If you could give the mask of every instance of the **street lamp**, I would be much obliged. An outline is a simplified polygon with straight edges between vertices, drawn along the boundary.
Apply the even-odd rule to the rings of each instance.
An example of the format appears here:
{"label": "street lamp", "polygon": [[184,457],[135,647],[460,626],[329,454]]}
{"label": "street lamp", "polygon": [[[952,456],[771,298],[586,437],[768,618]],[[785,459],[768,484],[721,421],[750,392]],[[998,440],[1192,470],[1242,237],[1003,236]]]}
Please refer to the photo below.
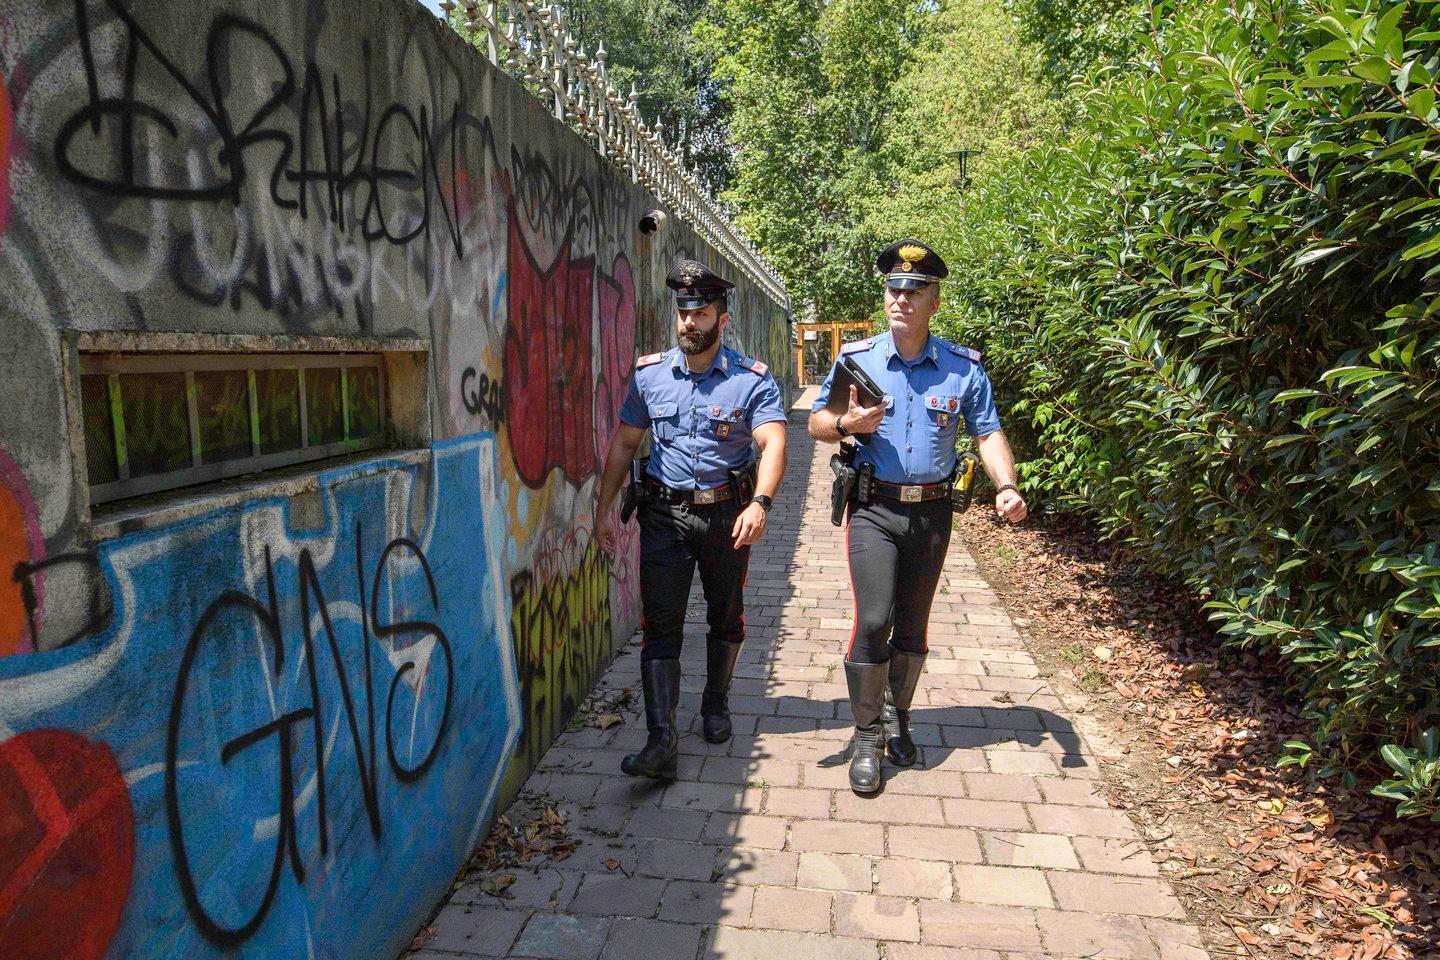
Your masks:
{"label": "street lamp", "polygon": [[952,183],[958,193],[962,193],[971,185],[972,179],[968,173],[969,158],[982,152],[978,149],[963,149],[949,152],[947,155],[958,160],[959,166],[959,176]]}

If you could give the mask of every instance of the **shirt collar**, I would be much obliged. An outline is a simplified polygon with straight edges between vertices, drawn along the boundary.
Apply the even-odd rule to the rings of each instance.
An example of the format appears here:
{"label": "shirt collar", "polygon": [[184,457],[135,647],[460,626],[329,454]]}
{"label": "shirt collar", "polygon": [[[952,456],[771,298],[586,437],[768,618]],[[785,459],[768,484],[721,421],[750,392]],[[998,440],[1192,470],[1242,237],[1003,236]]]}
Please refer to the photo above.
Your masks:
{"label": "shirt collar", "polygon": [[892,357],[899,360],[901,364],[913,367],[928,359],[938,368],[939,364],[939,349],[937,339],[933,334],[929,335],[924,350],[914,363],[908,364],[899,354],[894,342],[893,332],[887,332],[881,340],[881,347],[887,364]]}
{"label": "shirt collar", "polygon": [[[693,375],[699,379],[703,379],[718,371],[728,378],[732,373],[736,361],[730,355],[732,351],[726,346],[722,344],[711,366],[708,370]],[[692,375],[687,365],[683,351],[677,345],[672,351],[672,369],[686,376]]]}

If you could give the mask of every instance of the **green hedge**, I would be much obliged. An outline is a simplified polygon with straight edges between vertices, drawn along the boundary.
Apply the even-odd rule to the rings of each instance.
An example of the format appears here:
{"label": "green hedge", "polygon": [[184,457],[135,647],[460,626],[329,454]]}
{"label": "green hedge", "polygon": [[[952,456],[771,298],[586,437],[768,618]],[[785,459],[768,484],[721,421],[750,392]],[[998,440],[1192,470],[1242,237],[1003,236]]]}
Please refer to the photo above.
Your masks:
{"label": "green hedge", "polygon": [[1269,648],[1282,656],[1315,734],[1286,760],[1359,776],[1399,802],[1401,815],[1440,815],[1440,435],[1440,116],[1436,109],[1440,30],[1435,4],[1290,1],[1158,9],[1133,62],[1097,74],[1073,93],[1082,109],[1072,129],[973,186],[955,235],[948,333],[983,345],[1012,424],[1037,452],[1025,468],[1030,480],[1094,514],[1111,531],[1201,592],[1219,629],[1240,645]]}

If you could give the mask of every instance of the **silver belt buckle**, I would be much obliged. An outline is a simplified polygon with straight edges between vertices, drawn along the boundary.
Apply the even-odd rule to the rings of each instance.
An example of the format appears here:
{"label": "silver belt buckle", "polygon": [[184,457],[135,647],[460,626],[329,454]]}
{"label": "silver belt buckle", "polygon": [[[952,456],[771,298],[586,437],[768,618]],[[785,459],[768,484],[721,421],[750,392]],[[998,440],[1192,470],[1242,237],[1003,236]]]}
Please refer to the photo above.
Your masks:
{"label": "silver belt buckle", "polygon": [[694,495],[693,502],[697,505],[706,505],[716,503],[716,488],[711,489],[697,490]]}
{"label": "silver belt buckle", "polygon": [[900,488],[900,498],[901,502],[910,503],[919,503],[922,499],[923,487],[918,485],[902,485]]}

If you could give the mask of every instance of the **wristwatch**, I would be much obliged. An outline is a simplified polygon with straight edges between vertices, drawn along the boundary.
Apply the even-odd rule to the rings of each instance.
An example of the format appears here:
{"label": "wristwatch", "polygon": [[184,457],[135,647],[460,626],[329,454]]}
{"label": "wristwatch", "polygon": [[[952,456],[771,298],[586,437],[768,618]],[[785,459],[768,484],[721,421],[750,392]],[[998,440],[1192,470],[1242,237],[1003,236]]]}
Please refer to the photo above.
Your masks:
{"label": "wristwatch", "polygon": [[843,426],[842,419],[842,415],[837,415],[835,419],[835,428],[840,437],[843,438],[850,436],[850,432]]}
{"label": "wristwatch", "polygon": [[754,503],[758,503],[768,515],[773,505],[773,498],[766,495],[755,495],[750,502]]}

